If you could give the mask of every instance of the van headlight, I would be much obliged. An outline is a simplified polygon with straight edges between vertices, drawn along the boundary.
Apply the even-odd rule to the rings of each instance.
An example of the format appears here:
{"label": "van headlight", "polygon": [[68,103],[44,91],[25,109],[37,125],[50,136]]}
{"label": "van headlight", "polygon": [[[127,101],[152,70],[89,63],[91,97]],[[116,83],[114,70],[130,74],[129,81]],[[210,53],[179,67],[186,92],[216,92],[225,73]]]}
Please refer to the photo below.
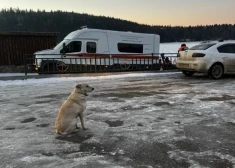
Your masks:
{"label": "van headlight", "polygon": [[36,62],[35,63],[37,67],[40,67],[42,62],[42,59],[36,59]]}

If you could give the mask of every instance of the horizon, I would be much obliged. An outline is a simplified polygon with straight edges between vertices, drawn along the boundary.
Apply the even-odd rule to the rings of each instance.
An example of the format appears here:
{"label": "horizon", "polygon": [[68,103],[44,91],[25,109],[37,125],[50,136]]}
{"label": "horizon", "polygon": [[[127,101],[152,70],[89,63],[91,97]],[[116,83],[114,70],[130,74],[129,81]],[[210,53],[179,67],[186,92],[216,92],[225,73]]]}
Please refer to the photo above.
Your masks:
{"label": "horizon", "polygon": [[0,0],[2,10],[3,9],[11,9],[9,8],[24,10],[29,10],[31,9],[35,11],[40,10],[44,10],[48,12],[52,11],[56,11],[60,10],[66,12],[72,12],[82,14],[86,14],[90,15],[99,16],[111,17],[117,19],[125,20],[133,22],[140,24],[145,24],[151,26],[171,26],[173,27],[178,26],[182,27],[197,26],[208,26],[218,24],[218,25],[225,24],[235,24],[235,18],[227,16],[235,16],[235,11],[233,8],[235,5],[235,0],[214,0],[212,4],[210,0],[199,0],[195,1],[181,0],[180,3],[173,0],[167,0],[163,1],[159,0],[145,0],[144,2],[141,0],[98,0],[94,2],[90,1],[76,0],[70,0],[64,1],[52,0],[48,1],[44,0],[39,1],[33,0],[12,0],[10,1]]}
{"label": "horizon", "polygon": [[[235,23],[224,23],[216,24],[218,23],[213,24],[199,25],[192,25],[194,26],[190,25],[186,26],[176,25],[153,25],[142,23],[140,23],[133,21],[120,18],[112,17],[110,18],[119,19],[125,21],[133,22],[141,25],[155,26],[159,26],[168,27],[166,26],[175,27],[191,27],[206,26],[222,25],[235,25]],[[78,14],[84,14],[93,16],[98,17],[105,17],[107,18],[111,16],[96,15],[87,13],[82,13],[71,11],[57,10],[53,10],[48,11],[44,9],[35,9],[37,10],[32,9],[23,9],[17,8],[13,8],[11,9],[16,10],[18,9],[22,11],[26,11],[27,10],[27,11],[32,10],[33,12],[37,12],[39,10],[41,12],[45,10],[45,12],[50,13],[52,11],[52,12],[56,12],[58,11],[72,13],[72,12]],[[0,9],[1,10],[8,10],[12,7],[8,8],[4,8]]]}

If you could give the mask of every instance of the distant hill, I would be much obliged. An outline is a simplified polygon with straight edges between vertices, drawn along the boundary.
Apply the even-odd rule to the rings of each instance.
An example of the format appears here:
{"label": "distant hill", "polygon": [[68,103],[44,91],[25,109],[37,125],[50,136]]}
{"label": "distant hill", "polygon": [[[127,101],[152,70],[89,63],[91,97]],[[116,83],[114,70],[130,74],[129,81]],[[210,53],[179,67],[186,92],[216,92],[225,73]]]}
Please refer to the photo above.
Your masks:
{"label": "distant hill", "polygon": [[228,24],[218,25],[197,26],[191,27],[184,27],[178,26],[176,27],[160,25],[154,25],[138,24],[138,23],[111,17],[88,15],[90,14],[81,14],[72,12],[54,11],[49,12],[43,11],[39,11],[14,9],[10,8],[11,9],[2,9],[0,12],[0,31],[18,31],[41,32],[59,32],[58,41],[61,41],[68,33],[77,29],[82,26],[86,25],[91,28],[105,29],[123,31],[127,31],[147,33],[153,33],[161,35],[161,42],[188,41],[195,41],[210,40],[222,38],[227,39],[235,39],[235,25]]}

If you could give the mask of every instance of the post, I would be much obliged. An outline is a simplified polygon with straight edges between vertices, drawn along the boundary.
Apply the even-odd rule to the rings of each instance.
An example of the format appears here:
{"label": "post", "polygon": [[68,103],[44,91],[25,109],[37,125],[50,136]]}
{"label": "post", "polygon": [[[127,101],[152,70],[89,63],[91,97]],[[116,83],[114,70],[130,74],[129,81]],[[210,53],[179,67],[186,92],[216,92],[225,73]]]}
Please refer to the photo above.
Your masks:
{"label": "post", "polygon": [[96,54],[95,55],[95,74],[97,71],[97,65]]}
{"label": "post", "polygon": [[25,76],[27,76],[27,68],[26,55],[24,53],[24,66],[25,72]]}
{"label": "post", "polygon": [[164,65],[165,63],[165,56],[164,55],[166,54],[162,53],[161,52],[161,57],[162,59]]}
{"label": "post", "polygon": [[153,59],[154,53],[152,53],[152,59],[151,57],[152,61],[151,70],[153,70]]}
{"label": "post", "polygon": [[161,52],[162,64],[160,71],[164,70],[162,69],[165,68],[165,55],[166,54],[162,53]]}

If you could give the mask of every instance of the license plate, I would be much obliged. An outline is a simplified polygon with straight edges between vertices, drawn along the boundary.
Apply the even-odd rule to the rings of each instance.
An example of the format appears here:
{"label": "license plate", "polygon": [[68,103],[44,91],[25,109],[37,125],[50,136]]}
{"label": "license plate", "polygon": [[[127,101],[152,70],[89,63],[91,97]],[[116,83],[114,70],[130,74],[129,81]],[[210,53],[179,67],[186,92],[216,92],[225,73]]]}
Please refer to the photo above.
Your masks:
{"label": "license plate", "polygon": [[189,66],[189,64],[179,64],[181,68],[188,68]]}

